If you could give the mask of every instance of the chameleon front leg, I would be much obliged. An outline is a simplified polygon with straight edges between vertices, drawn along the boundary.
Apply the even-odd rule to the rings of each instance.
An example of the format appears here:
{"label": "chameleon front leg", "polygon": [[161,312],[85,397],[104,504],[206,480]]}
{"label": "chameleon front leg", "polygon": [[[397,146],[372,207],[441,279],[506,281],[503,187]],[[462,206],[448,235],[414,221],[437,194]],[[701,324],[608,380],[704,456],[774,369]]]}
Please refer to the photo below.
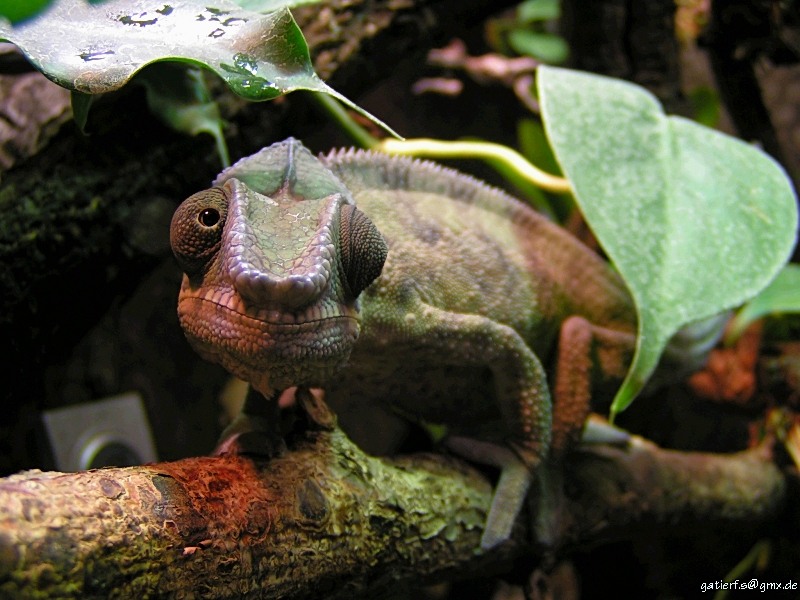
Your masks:
{"label": "chameleon front leg", "polygon": [[[494,444],[458,438],[450,442],[449,446],[469,459],[499,467],[501,473],[481,543],[483,549],[489,549],[508,538],[532,480],[535,474],[538,493],[537,513],[534,517],[534,528],[539,542],[549,544],[555,539],[560,525],[563,493],[562,477],[556,460],[541,464],[545,456],[559,457],[579,439],[590,410],[593,383],[600,379],[623,379],[634,350],[635,338],[633,334],[594,325],[583,317],[574,316],[565,320],[560,329],[551,421],[549,411],[551,407],[547,384],[538,359],[525,345],[522,351],[512,340],[513,336],[495,323],[495,335],[490,336],[495,345],[492,352],[508,389],[503,393],[498,383],[498,399],[505,420],[512,432],[509,444],[515,452]],[[527,404],[512,401],[518,393],[524,398],[526,393],[538,401],[539,412],[529,412]],[[509,364],[523,370],[530,369],[534,377],[526,378],[520,374],[510,378]],[[513,389],[521,381],[528,381],[526,389]],[[551,445],[545,446],[541,440],[549,440],[552,433]],[[499,369],[492,367],[497,379]]]}
{"label": "chameleon front leg", "polygon": [[505,441],[513,451],[494,444],[461,439],[451,440],[451,447],[467,458],[479,462],[499,467],[502,471],[495,492],[481,543],[482,548],[489,549],[508,539],[515,520],[521,508],[532,480],[549,450],[552,424],[551,401],[545,372],[538,358],[514,329],[481,316],[448,312],[426,305],[416,313],[411,340],[426,340],[426,346],[440,362],[444,356],[454,364],[488,367],[493,375],[497,401],[508,434]]}
{"label": "chameleon front leg", "polygon": [[[470,461],[495,467],[500,469],[500,474],[481,540],[481,549],[488,550],[500,544],[509,538],[514,524],[531,485],[534,475],[540,475],[543,469],[530,467],[521,460],[519,456],[507,447],[492,443],[459,436],[448,436],[445,441],[447,447],[455,453]],[[536,521],[547,523],[547,518]],[[546,492],[540,485],[540,491]],[[544,537],[547,537],[549,532],[545,532]]]}

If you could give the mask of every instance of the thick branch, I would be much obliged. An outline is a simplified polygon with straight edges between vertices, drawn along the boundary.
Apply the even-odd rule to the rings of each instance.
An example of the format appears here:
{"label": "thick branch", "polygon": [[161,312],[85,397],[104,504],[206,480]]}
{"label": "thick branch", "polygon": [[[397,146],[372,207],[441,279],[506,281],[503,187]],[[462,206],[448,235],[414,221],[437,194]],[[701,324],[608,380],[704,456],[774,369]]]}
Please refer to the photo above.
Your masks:
{"label": "thick branch", "polygon": [[[147,597],[262,598],[348,597],[369,592],[372,596],[403,581],[428,580],[472,572],[529,551],[530,517],[523,514],[510,542],[488,555],[476,551],[491,495],[490,484],[474,471],[441,455],[391,460],[367,457],[338,430],[305,434],[287,455],[263,465],[236,457],[200,458],[133,468],[115,468],[72,474],[28,472],[0,481],[0,593],[5,597]],[[696,523],[748,526],[776,517],[784,501],[786,483],[763,449],[722,456],[665,451],[638,440],[626,449],[599,447],[574,454],[566,463],[563,543],[587,542],[616,537],[632,527],[669,528]]]}
{"label": "thick branch", "polygon": [[346,596],[405,577],[430,574],[469,561],[478,542],[491,487],[475,473],[443,460],[384,461],[365,456],[339,430],[310,437],[285,457],[262,465],[237,457],[201,458],[134,468],[114,468],[75,474],[30,472],[5,479],[0,490],[2,557],[0,590],[14,597],[39,593],[51,598],[160,595],[168,597],[191,591],[207,598],[269,597],[320,597],[336,592]]}

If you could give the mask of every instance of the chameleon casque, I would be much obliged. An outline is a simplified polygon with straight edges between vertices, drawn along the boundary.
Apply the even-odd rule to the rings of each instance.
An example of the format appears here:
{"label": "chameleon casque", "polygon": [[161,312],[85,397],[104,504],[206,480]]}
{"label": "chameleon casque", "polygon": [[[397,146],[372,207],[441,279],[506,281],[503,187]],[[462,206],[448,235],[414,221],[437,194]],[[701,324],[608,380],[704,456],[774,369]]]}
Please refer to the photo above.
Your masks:
{"label": "chameleon casque", "polygon": [[192,346],[206,359],[219,363],[252,386],[243,412],[277,417],[278,396],[291,386],[321,387],[334,411],[352,414],[375,404],[391,407],[400,414],[446,425],[465,456],[499,466],[502,470],[481,544],[487,549],[507,539],[531,481],[542,462],[580,435],[594,389],[623,378],[634,349],[636,317],[632,300],[620,278],[605,261],[567,232],[519,201],[471,177],[433,163],[357,150],[340,150],[316,159],[298,140],[288,139],[246,157],[221,173],[210,188],[185,199],[171,222],[171,248],[185,273],[179,297],[178,317]]}

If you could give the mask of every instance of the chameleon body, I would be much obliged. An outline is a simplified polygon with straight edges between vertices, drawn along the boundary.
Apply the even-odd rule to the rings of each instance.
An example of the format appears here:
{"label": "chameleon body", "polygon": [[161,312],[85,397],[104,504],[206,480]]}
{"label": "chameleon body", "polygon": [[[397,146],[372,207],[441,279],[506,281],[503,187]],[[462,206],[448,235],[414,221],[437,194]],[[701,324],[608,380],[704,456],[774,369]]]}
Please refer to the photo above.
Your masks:
{"label": "chameleon body", "polygon": [[[191,344],[205,358],[220,363],[261,393],[264,406],[276,407],[279,393],[291,386],[322,387],[333,408],[384,404],[407,416],[445,424],[458,438],[480,440],[464,454],[499,465],[503,470],[481,544],[488,549],[506,539],[527,490],[527,483],[553,449],[559,450],[580,434],[593,388],[604,381],[622,379],[634,348],[635,310],[625,286],[609,265],[570,234],[515,199],[468,176],[432,163],[355,150],[338,151],[316,159],[300,142],[290,138],[243,159],[221,173],[211,188],[189,197],[177,210],[170,229],[173,250],[185,274],[179,298],[179,318]],[[514,450],[496,455],[486,449],[500,446]]]}

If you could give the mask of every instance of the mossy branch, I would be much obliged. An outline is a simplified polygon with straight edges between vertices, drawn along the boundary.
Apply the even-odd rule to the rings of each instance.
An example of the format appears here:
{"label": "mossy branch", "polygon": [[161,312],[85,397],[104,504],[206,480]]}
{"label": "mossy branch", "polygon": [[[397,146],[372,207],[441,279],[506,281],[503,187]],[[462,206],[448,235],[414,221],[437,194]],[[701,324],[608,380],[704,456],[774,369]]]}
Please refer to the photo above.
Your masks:
{"label": "mossy branch", "polygon": [[[130,468],[111,468],[78,473],[25,472],[0,481],[0,596],[18,598],[172,597],[235,598],[377,597],[385,589],[466,574],[529,552],[530,515],[522,514],[509,542],[486,555],[477,548],[492,494],[489,482],[472,469],[440,454],[389,460],[366,456],[337,429],[299,434],[287,455],[261,464],[242,457],[197,458]],[[785,479],[763,448],[726,456],[671,452],[634,438],[628,449],[596,446],[571,454],[564,466],[566,496],[560,545],[600,541],[636,527],[669,528],[701,521],[747,526],[776,517],[786,497]]]}

